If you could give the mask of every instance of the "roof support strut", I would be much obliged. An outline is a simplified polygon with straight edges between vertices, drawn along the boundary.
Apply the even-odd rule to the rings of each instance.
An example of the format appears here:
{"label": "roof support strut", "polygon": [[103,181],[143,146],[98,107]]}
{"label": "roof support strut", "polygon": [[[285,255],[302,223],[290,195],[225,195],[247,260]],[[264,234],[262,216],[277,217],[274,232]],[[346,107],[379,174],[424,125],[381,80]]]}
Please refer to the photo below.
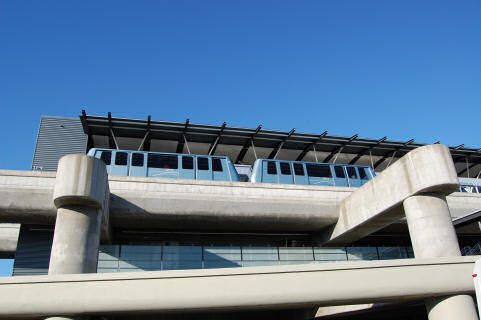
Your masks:
{"label": "roof support strut", "polygon": [[271,152],[268,157],[268,159],[276,159],[277,156],[279,152],[288,138],[295,132],[295,128],[293,128],[283,139]]}
{"label": "roof support strut", "polygon": [[341,145],[334,149],[323,161],[324,162],[329,162],[330,159],[335,155],[334,164],[339,154],[347,144],[348,144],[354,140],[357,139],[358,135],[359,134],[356,134],[351,137],[345,142]]}
{"label": "roof support strut", "polygon": [[187,129],[190,121],[189,119],[186,119],[183,130],[180,137],[178,141],[177,150],[176,148],[176,153],[181,153],[183,152],[184,144],[186,140],[185,135]]}
{"label": "roof support strut", "polygon": [[210,155],[214,154],[218,143],[224,130],[226,126],[226,122],[223,122],[223,123],[219,132],[216,138],[212,144],[210,145],[208,155]]}
{"label": "roof support strut", "polygon": [[300,153],[296,159],[296,161],[302,161],[302,160],[311,149],[313,149],[315,153],[316,163],[317,161],[317,156],[315,148],[315,145],[321,141],[328,133],[328,131],[324,131],[319,137],[316,141],[305,147],[301,153]]}
{"label": "roof support strut", "polygon": [[[350,164],[354,164],[364,155],[368,152],[371,154],[372,149],[374,148],[383,142],[387,139],[387,136],[384,136],[384,137],[380,139],[373,145],[360,151],[356,156],[356,157],[352,159],[349,163]],[[371,161],[372,159],[372,154],[371,156]]]}
{"label": "roof support strut", "polygon": [[[375,163],[373,168],[375,169],[389,157],[392,156],[392,159],[401,148],[408,145],[413,143],[414,141],[414,139],[410,139],[410,140],[406,142],[401,146],[397,148],[393,151],[390,151],[387,153],[380,159]],[[391,160],[388,165],[390,165],[392,160],[391,158]]]}
{"label": "roof support strut", "polygon": [[253,145],[253,138],[258,134],[262,127],[260,124],[247,140],[245,140],[244,144],[236,159],[235,163],[239,164],[243,159],[249,148],[252,143],[252,147]]}

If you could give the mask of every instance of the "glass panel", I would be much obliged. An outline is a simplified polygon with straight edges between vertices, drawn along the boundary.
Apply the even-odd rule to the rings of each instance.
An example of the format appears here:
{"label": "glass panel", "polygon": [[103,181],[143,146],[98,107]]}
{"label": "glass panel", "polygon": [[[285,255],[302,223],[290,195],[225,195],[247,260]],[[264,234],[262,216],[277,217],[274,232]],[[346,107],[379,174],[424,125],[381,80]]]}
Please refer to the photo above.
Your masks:
{"label": "glass panel", "polygon": [[280,247],[279,250],[279,254],[280,260],[305,261],[312,261],[314,260],[313,251],[312,247]]}
{"label": "glass panel", "polygon": [[177,155],[165,155],[153,154],[149,153],[148,156],[148,164],[147,162],[148,167],[153,168],[175,169],[178,169],[178,162]]}
{"label": "glass panel", "polygon": [[358,166],[359,176],[360,174],[360,179],[366,180],[368,179],[365,171],[365,168],[359,167]]}
{"label": "glass panel", "polygon": [[101,156],[101,158],[100,158],[106,165],[110,165],[111,163],[111,151],[102,151]]}
{"label": "glass panel", "polygon": [[406,250],[404,247],[378,247],[379,258],[382,260],[393,259],[404,259],[408,257]]}
{"label": "glass panel", "polygon": [[187,156],[183,156],[182,159],[182,169],[193,169],[193,157]]}
{"label": "glass panel", "polygon": [[329,167],[329,165],[307,164],[306,165],[308,176],[315,177],[328,177],[328,178],[332,177],[331,171]]}
{"label": "glass panel", "polygon": [[133,153],[132,156],[132,161],[131,165],[134,166],[140,166],[140,167],[144,165],[144,154],[138,153]]}
{"label": "glass panel", "polygon": [[242,259],[245,261],[256,261],[260,260],[269,261],[275,260],[277,261],[279,259],[278,254],[277,247],[243,247],[242,250]]}
{"label": "glass panel", "polygon": [[198,170],[209,170],[209,167],[208,158],[202,157],[198,157],[197,160]]}
{"label": "glass panel", "polygon": [[319,248],[315,247],[314,250],[315,260],[320,261],[343,261],[347,260],[346,249],[342,247],[327,247]]}
{"label": "glass panel", "polygon": [[275,162],[269,161],[267,163],[267,173],[270,174],[275,174],[273,175],[277,174],[277,171]]}
{"label": "glass panel", "polygon": [[377,248],[375,247],[347,247],[348,256],[348,260],[378,260]]}
{"label": "glass panel", "polygon": [[347,168],[348,177],[354,179],[358,179],[356,171],[354,167],[347,167],[346,170]]}
{"label": "glass panel", "polygon": [[305,175],[303,165],[299,163],[295,163],[293,164],[295,175],[302,176],[304,176]]}
{"label": "glass panel", "polygon": [[291,175],[291,171],[289,163],[285,162],[281,162],[280,165],[281,174],[286,175]]}
{"label": "glass panel", "polygon": [[345,178],[345,175],[344,170],[342,166],[336,166],[334,167],[335,173],[337,178]]}
{"label": "glass panel", "polygon": [[204,247],[204,261],[241,261],[241,247]]}
{"label": "glass panel", "polygon": [[221,160],[220,158],[214,158],[213,157],[212,162],[213,171],[221,171],[219,172],[223,171]]}
{"label": "glass panel", "polygon": [[127,165],[127,158],[128,154],[125,152],[116,152],[115,161],[115,165]]}

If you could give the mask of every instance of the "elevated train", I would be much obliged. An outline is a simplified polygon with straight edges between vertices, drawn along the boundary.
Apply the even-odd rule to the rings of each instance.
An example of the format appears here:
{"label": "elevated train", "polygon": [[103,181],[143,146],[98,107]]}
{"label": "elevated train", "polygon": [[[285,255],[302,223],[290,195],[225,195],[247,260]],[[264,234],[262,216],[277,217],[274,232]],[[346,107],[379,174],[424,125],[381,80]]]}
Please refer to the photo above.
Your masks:
{"label": "elevated train", "polygon": [[[108,173],[115,175],[149,177],[173,178],[226,181],[247,181],[244,174],[240,177],[231,159],[226,156],[212,156],[202,155],[119,150],[93,148],[89,150],[88,155],[98,158],[106,163]],[[254,164],[248,181],[253,183],[272,183],[333,186],[359,187],[374,177],[375,174],[371,167],[367,166],[309,162],[263,159],[257,159]]]}

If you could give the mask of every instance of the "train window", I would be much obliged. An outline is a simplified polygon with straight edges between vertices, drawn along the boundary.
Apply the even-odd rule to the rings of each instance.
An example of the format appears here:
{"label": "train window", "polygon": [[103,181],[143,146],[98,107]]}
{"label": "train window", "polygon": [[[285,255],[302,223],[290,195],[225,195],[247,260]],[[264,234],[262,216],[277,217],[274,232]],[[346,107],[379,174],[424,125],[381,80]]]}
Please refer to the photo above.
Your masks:
{"label": "train window", "polygon": [[302,176],[306,175],[304,173],[303,165],[299,163],[295,163],[293,164],[294,170],[295,175]]}
{"label": "train window", "polygon": [[102,151],[101,156],[101,158],[100,158],[106,165],[110,165],[111,163],[111,151]]}
{"label": "train window", "polygon": [[127,158],[128,154],[125,152],[116,152],[115,161],[115,165],[127,165]]}
{"label": "train window", "polygon": [[220,158],[214,158],[213,157],[212,162],[213,171],[221,171],[219,172],[223,171],[221,160]]}
{"label": "train window", "polygon": [[315,177],[328,177],[328,178],[332,177],[332,174],[329,165],[308,164],[307,164],[306,165],[308,176]]}
{"label": "train window", "polygon": [[345,178],[345,174],[342,166],[334,166],[335,173],[337,178]]}
{"label": "train window", "polygon": [[346,170],[347,168],[348,177],[354,179],[358,179],[358,177],[356,171],[354,167],[347,167]]}
{"label": "train window", "polygon": [[153,168],[174,169],[178,169],[178,159],[176,155],[165,155],[153,154],[149,153],[148,156],[147,163],[148,167]]}
{"label": "train window", "polygon": [[182,169],[193,169],[194,164],[193,161],[193,157],[189,156],[183,156],[182,159]]}
{"label": "train window", "polygon": [[202,157],[198,157],[197,160],[197,164],[198,170],[209,170],[209,167],[208,158]]}
{"label": "train window", "polygon": [[291,171],[290,166],[288,162],[281,162],[280,165],[281,174],[286,175],[291,175]]}
{"label": "train window", "polygon": [[366,180],[368,179],[365,171],[365,168],[362,168],[358,167],[359,174],[361,179]]}
{"label": "train window", "polygon": [[140,153],[134,153],[133,152],[132,157],[131,165],[134,166],[140,167],[144,165],[144,155]]}
{"label": "train window", "polygon": [[268,161],[267,164],[267,173],[270,174],[277,174],[277,171],[275,162],[271,161]]}

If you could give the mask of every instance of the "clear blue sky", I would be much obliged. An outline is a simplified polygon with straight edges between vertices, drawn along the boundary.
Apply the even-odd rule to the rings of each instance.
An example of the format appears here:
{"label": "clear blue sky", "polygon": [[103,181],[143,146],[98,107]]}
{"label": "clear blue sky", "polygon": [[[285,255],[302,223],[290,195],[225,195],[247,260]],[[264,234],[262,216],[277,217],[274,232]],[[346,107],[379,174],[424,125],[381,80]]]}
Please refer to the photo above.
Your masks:
{"label": "clear blue sky", "polygon": [[91,114],[105,114],[110,110],[114,116],[145,118],[150,113],[155,120],[183,121],[187,118],[196,123],[221,124],[224,120],[230,125],[253,127],[260,123],[265,128],[314,133],[328,130],[330,134],[350,136],[357,133],[362,137],[379,138],[385,135],[394,140],[414,140],[427,143],[439,140],[444,144],[480,147],[479,132],[481,93],[481,2],[476,0],[454,1],[257,1],[1,1],[0,6],[0,115],[1,149],[10,156],[0,158],[0,169],[30,169],[36,133],[41,114],[77,117],[83,107]]}

